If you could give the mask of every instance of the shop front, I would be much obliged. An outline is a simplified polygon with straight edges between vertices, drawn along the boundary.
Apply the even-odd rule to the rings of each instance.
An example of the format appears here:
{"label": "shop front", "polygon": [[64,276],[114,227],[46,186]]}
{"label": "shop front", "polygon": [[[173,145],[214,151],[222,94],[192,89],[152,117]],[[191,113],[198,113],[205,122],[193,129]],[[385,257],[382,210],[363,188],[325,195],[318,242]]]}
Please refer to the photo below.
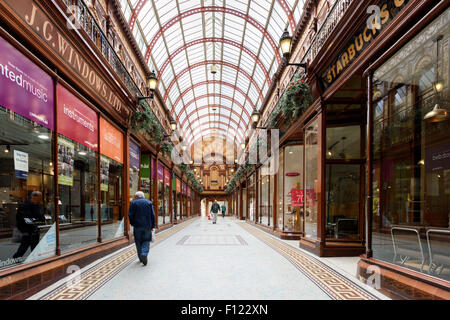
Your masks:
{"label": "shop front", "polygon": [[[449,83],[450,79],[449,59],[450,21],[450,9],[437,6],[421,21],[402,37],[400,46],[391,48],[367,69],[370,125],[369,146],[368,206],[369,230],[366,255],[360,260],[358,273],[363,280],[369,282],[368,269],[380,268],[384,291],[395,292],[399,282],[403,289],[397,295],[408,298],[449,299],[450,275],[450,176],[450,115],[448,102],[450,97]],[[420,287],[414,283],[420,281]]]}
{"label": "shop front", "polygon": [[187,219],[188,215],[187,206],[187,186],[183,181],[182,183],[182,215],[183,219]]}

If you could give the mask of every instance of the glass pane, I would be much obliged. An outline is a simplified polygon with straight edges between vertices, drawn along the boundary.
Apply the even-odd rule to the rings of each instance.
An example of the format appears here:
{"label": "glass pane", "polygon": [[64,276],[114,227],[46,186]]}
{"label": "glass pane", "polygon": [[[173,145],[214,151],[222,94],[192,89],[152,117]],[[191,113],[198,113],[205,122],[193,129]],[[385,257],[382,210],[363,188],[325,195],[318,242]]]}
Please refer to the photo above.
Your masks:
{"label": "glass pane", "polygon": [[[450,181],[450,119],[448,112],[431,112],[437,104],[442,108],[448,108],[447,102],[450,95],[449,86],[449,40],[450,32],[449,9],[421,32],[375,72],[374,77],[374,126],[374,154],[372,191],[373,195],[372,222],[373,253],[375,258],[399,265],[443,279],[450,280]],[[404,72],[394,72],[394,65],[401,65]],[[433,40],[438,35],[443,35],[442,39],[437,41]],[[442,86],[438,88],[433,86],[436,82],[440,82]]]}
{"label": "glass pane", "polygon": [[164,223],[164,184],[158,181],[157,185],[158,191],[158,225],[163,225]]}
{"label": "glass pane", "polygon": [[[0,105],[0,120],[1,124],[0,131],[1,140],[0,145],[0,231],[3,236],[0,245],[0,269],[11,267],[23,263],[39,259],[35,250],[32,256],[30,254],[54,223],[53,165],[52,160],[52,148],[53,142],[51,131],[5,108]],[[28,172],[16,172],[15,153],[19,152],[28,161]],[[15,228],[24,233],[13,242],[13,233]],[[42,139],[37,136],[45,136],[49,139]]]}
{"label": "glass pane", "polygon": [[303,184],[302,180],[303,164],[303,146],[298,145],[296,146],[287,146],[285,149],[285,160],[286,158],[284,183],[285,187],[284,194],[285,194],[284,227],[284,231],[291,231],[300,232],[302,227],[303,199]]}
{"label": "glass pane", "polygon": [[169,209],[170,209],[169,205],[170,201],[170,194],[171,190],[170,186],[164,185],[164,190],[165,188],[164,195],[165,214],[165,218],[164,223],[170,223],[171,219],[171,214]]}
{"label": "glass pane", "polygon": [[101,191],[102,233],[102,240],[107,240],[122,236],[124,233],[124,220],[122,210],[122,192],[123,166],[122,164],[104,156],[101,156]]}
{"label": "glass pane", "polygon": [[318,140],[319,136],[318,131],[318,120],[316,120],[305,129],[305,236],[315,239],[317,238],[317,219],[318,203],[317,194],[320,190],[320,185],[318,179]]}
{"label": "glass pane", "polygon": [[283,209],[284,207],[283,203],[284,177],[284,163],[283,150],[281,149],[279,153],[279,163],[278,176],[277,174],[278,179],[277,190],[278,188],[277,197],[278,215],[277,228],[281,229],[282,231],[284,228],[283,221],[284,213]]}
{"label": "glass pane", "polygon": [[336,164],[336,165],[326,165],[326,188],[325,192],[326,202],[326,213],[327,211],[326,226],[327,238],[341,239],[342,238],[355,240],[359,239],[359,230],[358,225],[359,221],[360,189],[360,165],[348,165]]}
{"label": "glass pane", "polygon": [[60,246],[62,252],[75,249],[97,242],[98,234],[98,183],[97,179],[98,169],[98,153],[88,148],[83,145],[61,135],[58,135],[58,171],[60,176],[68,177],[72,177],[71,181],[60,181],[58,186],[60,199],[59,208],[60,238]]}
{"label": "glass pane", "polygon": [[361,158],[361,128],[358,124],[358,126],[331,127],[327,127],[326,133],[327,137],[327,159],[357,159]]}

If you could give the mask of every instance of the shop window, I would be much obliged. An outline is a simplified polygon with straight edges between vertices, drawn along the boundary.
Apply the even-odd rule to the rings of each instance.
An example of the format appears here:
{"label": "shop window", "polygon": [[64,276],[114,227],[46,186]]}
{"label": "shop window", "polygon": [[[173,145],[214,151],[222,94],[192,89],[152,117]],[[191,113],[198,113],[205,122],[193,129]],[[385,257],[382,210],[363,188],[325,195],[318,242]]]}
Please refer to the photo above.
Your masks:
{"label": "shop window", "polygon": [[256,188],[255,184],[256,180],[256,175],[255,173],[250,176],[249,181],[249,220],[255,222],[256,220]]}
{"label": "shop window", "polygon": [[[0,212],[0,232],[2,239],[0,246],[0,269],[11,267],[15,265],[39,259],[37,245],[54,223],[55,209],[54,202],[52,148],[54,142],[52,138],[52,131],[12,111],[0,106],[0,197],[1,201]],[[13,229],[18,228],[23,233],[20,237]],[[50,252],[44,257],[53,256],[55,252]]]}
{"label": "shop window", "polygon": [[98,233],[97,220],[98,222],[98,168],[97,164],[99,156],[97,152],[81,144],[62,135],[58,135],[58,189],[60,201],[59,206],[60,240],[60,247],[62,252],[76,249],[97,241]]}
{"label": "shop window", "polygon": [[361,156],[361,127],[359,126],[349,125],[351,126],[327,127],[326,132],[327,147],[326,154],[326,159],[359,159]]}
{"label": "shop window", "polygon": [[134,199],[134,195],[139,189],[140,166],[140,149],[134,142],[130,141],[130,145],[129,152],[130,155],[129,160],[129,168],[130,172],[129,174],[130,196],[130,202]]}
{"label": "shop window", "polygon": [[[380,95],[374,95],[373,110],[375,117],[373,142],[372,200],[372,248],[374,258],[398,265],[450,281],[450,119],[448,111],[449,85],[449,39],[450,34],[449,9],[433,22],[375,71],[373,81],[374,92],[384,92]],[[380,114],[375,107],[383,102],[389,113]],[[395,113],[399,104],[404,112],[404,120]],[[398,72],[403,72],[399,79]]]}
{"label": "shop window", "polygon": [[303,146],[299,145],[287,146],[284,150],[285,155],[284,186],[285,190],[284,191],[285,198],[284,199],[284,231],[291,231],[300,232],[302,227],[303,205],[303,193],[304,193],[302,180],[303,164]]}
{"label": "shop window", "polygon": [[304,194],[305,202],[305,236],[313,239],[317,239],[317,224],[318,202],[317,195],[320,191],[320,185],[318,179],[318,139],[319,135],[318,130],[318,120],[315,120],[305,128],[305,170],[305,184],[304,188],[305,196]]}
{"label": "shop window", "polygon": [[124,219],[122,210],[123,200],[123,187],[122,189],[124,168],[123,163],[123,134],[104,119],[100,117],[100,150],[101,154],[100,161],[100,171],[101,209],[101,234],[102,240],[107,240],[122,236],[124,235]]}
{"label": "shop window", "polygon": [[259,184],[260,189],[259,196],[259,207],[260,223],[269,227],[270,223],[270,204],[269,206],[270,200],[270,194],[269,196],[270,190],[270,177],[267,173],[269,170],[269,162],[262,166],[259,170],[260,177]]}
{"label": "shop window", "polygon": [[281,230],[283,230],[284,226],[284,206],[283,202],[284,196],[284,151],[283,153],[280,149],[279,156],[279,166],[277,178],[278,179],[277,188],[277,211],[278,213],[277,218],[278,218],[276,227]]}

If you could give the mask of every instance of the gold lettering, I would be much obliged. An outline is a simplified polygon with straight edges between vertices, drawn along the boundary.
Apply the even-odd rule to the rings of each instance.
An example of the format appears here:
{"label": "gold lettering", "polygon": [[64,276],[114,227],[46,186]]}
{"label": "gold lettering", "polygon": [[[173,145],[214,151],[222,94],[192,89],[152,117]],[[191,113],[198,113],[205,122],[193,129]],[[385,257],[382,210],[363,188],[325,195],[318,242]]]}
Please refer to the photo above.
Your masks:
{"label": "gold lettering", "polygon": [[336,65],[336,73],[339,74],[341,73],[339,72],[341,72],[343,68],[341,63],[338,59],[338,61]]}
{"label": "gold lettering", "polygon": [[96,76],[95,72],[91,70],[89,74],[89,81],[92,87],[93,86],[95,85]]}
{"label": "gold lettering", "polygon": [[45,39],[49,42],[53,39],[52,35],[47,33],[47,27],[50,26],[51,28],[50,32],[53,31],[53,27],[49,21],[45,21],[43,25],[43,34]]}
{"label": "gold lettering", "polygon": [[364,41],[367,43],[371,41],[372,39],[372,35],[370,34],[368,35],[367,33],[368,29],[366,26],[363,32]]}
{"label": "gold lettering", "polygon": [[[358,52],[362,50],[364,44],[363,41],[362,36],[360,33],[359,37],[358,36],[355,40],[355,42],[356,48]],[[359,45],[358,42],[358,38],[359,38]]]}
{"label": "gold lettering", "polygon": [[82,76],[86,79],[88,79],[89,73],[90,72],[89,65],[84,61],[83,65],[83,69]]}
{"label": "gold lettering", "polygon": [[349,63],[349,58],[347,52],[343,52],[345,53],[342,56],[342,62],[344,69]]}
{"label": "gold lettering", "polygon": [[71,66],[73,63],[72,61],[73,57],[74,48],[72,46],[71,48],[68,60],[68,61]]}
{"label": "gold lettering", "polygon": [[354,58],[356,54],[355,49],[355,47],[353,43],[352,45],[350,45],[348,49],[348,53],[350,61],[352,61]]}
{"label": "gold lettering", "polygon": [[331,83],[333,78],[332,78],[331,74],[331,70],[329,70],[327,75],[327,79],[328,83]]}
{"label": "gold lettering", "polygon": [[107,87],[105,83],[103,83],[102,88],[102,95],[105,99],[107,97],[107,93],[106,91]]}
{"label": "gold lettering", "polygon": [[381,24],[386,24],[388,22],[390,15],[389,10],[387,10],[387,4],[385,4],[381,9]]}
{"label": "gold lettering", "polygon": [[64,57],[64,55],[68,47],[68,44],[66,40],[58,33],[58,39],[59,49],[60,55]]}
{"label": "gold lettering", "polygon": [[35,19],[37,8],[33,3],[32,5],[32,9],[31,18],[27,15],[25,15],[25,21],[31,26],[33,26],[35,21]]}
{"label": "gold lettering", "polygon": [[98,75],[96,78],[96,89],[99,93],[100,92],[102,84],[102,80]]}
{"label": "gold lettering", "polygon": [[334,79],[336,76],[335,66],[333,65],[331,69]]}
{"label": "gold lettering", "polygon": [[75,66],[79,73],[83,72],[82,71],[82,65],[83,67],[82,62],[83,62],[80,56],[76,53],[75,54]]}
{"label": "gold lettering", "polygon": [[395,6],[398,7],[402,6],[404,4],[405,0],[394,0]]}

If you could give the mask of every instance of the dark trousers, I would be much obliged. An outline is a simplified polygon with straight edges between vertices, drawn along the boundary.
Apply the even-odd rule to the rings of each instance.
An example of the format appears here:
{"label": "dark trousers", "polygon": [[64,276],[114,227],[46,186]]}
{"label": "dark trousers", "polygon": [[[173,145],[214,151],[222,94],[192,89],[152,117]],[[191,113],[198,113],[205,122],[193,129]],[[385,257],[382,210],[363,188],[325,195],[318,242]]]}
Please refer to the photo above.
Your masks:
{"label": "dark trousers", "polygon": [[23,235],[21,241],[20,245],[17,251],[13,256],[13,258],[15,258],[22,257],[26,252],[29,246],[30,247],[32,252],[39,242],[39,233],[33,233],[29,235]]}
{"label": "dark trousers", "polygon": [[136,228],[135,226],[134,231],[134,235],[137,252],[138,256],[147,256],[149,252],[150,248],[151,234],[151,229],[147,228]]}

